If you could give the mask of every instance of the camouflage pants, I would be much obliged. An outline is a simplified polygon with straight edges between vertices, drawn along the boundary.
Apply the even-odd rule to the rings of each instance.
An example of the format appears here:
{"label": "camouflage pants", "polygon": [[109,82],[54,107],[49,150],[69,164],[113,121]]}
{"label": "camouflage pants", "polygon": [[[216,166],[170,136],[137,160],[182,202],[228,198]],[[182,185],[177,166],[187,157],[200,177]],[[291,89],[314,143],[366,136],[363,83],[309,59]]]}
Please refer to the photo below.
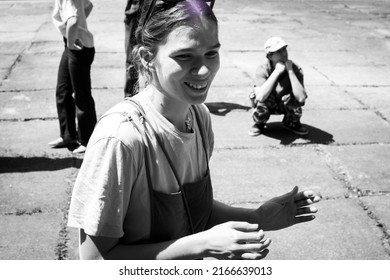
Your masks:
{"label": "camouflage pants", "polygon": [[258,124],[265,124],[269,119],[271,114],[284,114],[283,123],[288,125],[292,123],[299,123],[302,115],[302,107],[304,104],[297,101],[293,94],[282,96],[281,100],[277,100],[274,95],[270,95],[264,102],[258,102],[254,104],[254,108],[252,116],[255,123]]}

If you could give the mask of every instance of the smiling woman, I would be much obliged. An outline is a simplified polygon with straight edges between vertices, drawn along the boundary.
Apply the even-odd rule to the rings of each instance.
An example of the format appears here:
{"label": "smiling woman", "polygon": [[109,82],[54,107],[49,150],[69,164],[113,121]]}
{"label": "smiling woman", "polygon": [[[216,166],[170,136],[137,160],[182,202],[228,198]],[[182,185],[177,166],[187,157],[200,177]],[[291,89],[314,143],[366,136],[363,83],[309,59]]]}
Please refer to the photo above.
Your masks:
{"label": "smiling woman", "polygon": [[80,229],[80,258],[85,259],[193,259],[208,257],[238,259],[261,259],[267,255],[270,240],[265,238],[262,230],[275,230],[300,222],[312,220],[317,209],[306,206],[318,200],[311,192],[298,192],[296,187],[292,192],[276,198],[257,209],[234,208],[214,200],[209,169],[209,161],[213,151],[214,139],[209,112],[203,103],[207,96],[211,84],[219,68],[219,45],[217,21],[208,3],[202,0],[168,1],[152,1],[153,6],[144,8],[151,12],[144,12],[137,33],[138,44],[134,52],[140,72],[148,78],[148,85],[143,91],[110,109],[99,121],[92,136],[73,190],[68,225]]}

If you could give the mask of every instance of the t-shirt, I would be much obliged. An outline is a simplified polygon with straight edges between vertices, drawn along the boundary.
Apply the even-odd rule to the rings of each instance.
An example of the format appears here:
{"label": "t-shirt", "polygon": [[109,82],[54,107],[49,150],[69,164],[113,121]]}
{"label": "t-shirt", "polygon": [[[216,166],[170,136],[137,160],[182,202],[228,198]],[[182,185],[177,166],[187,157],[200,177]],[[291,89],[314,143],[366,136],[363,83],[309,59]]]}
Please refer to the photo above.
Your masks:
{"label": "t-shirt", "polygon": [[53,23],[62,36],[66,38],[66,25],[68,20],[72,17],[77,17],[77,39],[81,42],[84,47],[90,48],[94,47],[93,35],[88,29],[85,10],[90,7],[92,10],[93,4],[88,0],[55,0],[54,11],[53,9],[52,17]]}
{"label": "t-shirt", "polygon": [[[133,112],[129,114],[134,116],[134,108],[126,102],[122,102],[110,109],[98,123],[89,141],[82,165],[78,174],[73,191],[69,213],[68,226],[82,228],[88,235],[121,238],[121,242],[125,244],[141,242],[149,240],[151,223],[150,214],[150,201],[145,168],[145,152],[144,143],[139,132],[124,116],[116,112]],[[134,97],[142,106],[150,122],[146,124],[153,126],[162,139],[164,145],[174,165],[182,184],[200,180],[207,171],[207,160],[194,110],[190,108],[193,129],[193,133],[183,133],[178,130],[164,117],[155,109],[150,100],[153,89],[148,87],[143,91]],[[150,163],[152,183],[156,191],[166,193],[173,193],[178,192],[179,186],[167,160],[150,129],[146,129],[146,133],[151,140],[147,155]],[[209,112],[206,105],[196,105],[200,113],[199,118],[206,133],[207,152],[210,156],[213,149],[214,139]],[[141,122],[136,116],[135,121],[143,127]]]}
{"label": "t-shirt", "polygon": [[[280,75],[270,95],[274,95],[278,99],[285,95],[292,93],[292,89],[290,79],[286,70],[284,73]],[[257,86],[261,86],[270,76],[274,69],[269,60],[267,62],[259,66],[256,71],[254,84]],[[299,81],[304,86],[304,78],[302,69],[297,65],[293,62],[293,70]]]}

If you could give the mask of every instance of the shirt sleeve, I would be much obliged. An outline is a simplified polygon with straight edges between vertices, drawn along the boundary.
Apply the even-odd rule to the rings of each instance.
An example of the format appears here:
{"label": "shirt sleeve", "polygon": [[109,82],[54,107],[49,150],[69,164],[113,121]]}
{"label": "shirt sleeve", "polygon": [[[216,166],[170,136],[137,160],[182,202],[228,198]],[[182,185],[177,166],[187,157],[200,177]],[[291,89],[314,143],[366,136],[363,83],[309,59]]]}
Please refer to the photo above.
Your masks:
{"label": "shirt sleeve", "polygon": [[59,32],[64,36],[65,36],[66,32],[66,23],[70,17],[77,17],[77,5],[79,5],[80,0],[70,0],[64,1],[56,0],[53,11],[52,16],[52,20],[54,25]]}
{"label": "shirt sleeve", "polygon": [[125,218],[129,204],[131,191],[137,174],[137,168],[134,163],[133,157],[129,148],[116,138],[111,137],[101,139],[88,148],[74,186],[68,218],[68,226],[82,228],[89,235],[119,238],[123,236],[123,222]]}
{"label": "shirt sleeve", "polygon": [[78,13],[78,9],[82,8],[82,0],[71,0],[67,1],[64,1],[63,6],[63,16],[62,20],[66,23],[70,17],[77,17]]}
{"label": "shirt sleeve", "polygon": [[264,84],[269,77],[269,71],[268,66],[267,64],[263,64],[258,67],[255,73],[255,77],[254,84],[256,86],[260,86]]}

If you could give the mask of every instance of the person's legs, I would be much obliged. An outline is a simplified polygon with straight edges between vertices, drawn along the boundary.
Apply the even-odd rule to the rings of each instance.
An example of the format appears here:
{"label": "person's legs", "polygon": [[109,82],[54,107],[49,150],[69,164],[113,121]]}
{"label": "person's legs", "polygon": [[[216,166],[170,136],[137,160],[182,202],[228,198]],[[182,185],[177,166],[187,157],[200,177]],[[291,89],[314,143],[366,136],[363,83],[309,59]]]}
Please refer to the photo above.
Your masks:
{"label": "person's legs", "polygon": [[95,48],[84,48],[80,51],[70,50],[68,51],[69,57],[69,66],[71,79],[73,88],[76,107],[76,112],[78,124],[78,139],[82,146],[86,146],[96,124],[97,120],[95,108],[95,103],[91,91],[91,79],[90,75],[91,65],[94,59],[95,52]]}
{"label": "person's legs", "polygon": [[124,92],[124,97],[130,97],[138,93],[139,89],[139,78],[138,71],[134,68],[133,57],[132,53],[133,49],[136,44],[135,33],[138,23],[138,13],[130,16],[126,17],[125,24],[125,41],[126,63],[126,70]]}
{"label": "person's legs", "polygon": [[258,102],[257,102],[254,109],[252,114],[252,118],[254,121],[254,123],[248,132],[249,136],[255,136],[259,135],[264,132],[266,122],[269,120],[271,113],[266,103]]}
{"label": "person's legs", "polygon": [[[57,110],[60,129],[60,136],[63,140],[64,143],[71,142],[75,142],[76,138],[75,106],[74,101],[72,96],[73,90],[70,77],[68,64],[68,60],[67,49],[65,48],[61,58],[58,70],[56,92],[56,104]],[[48,145],[57,146],[54,140],[53,143]]]}
{"label": "person's legs", "polygon": [[304,135],[308,134],[308,133],[307,129],[302,126],[300,120],[302,116],[302,108],[303,104],[297,101],[294,96],[290,96],[286,97],[283,104],[284,104],[284,108],[285,112],[284,116],[283,121],[284,126],[289,130],[299,135]]}

